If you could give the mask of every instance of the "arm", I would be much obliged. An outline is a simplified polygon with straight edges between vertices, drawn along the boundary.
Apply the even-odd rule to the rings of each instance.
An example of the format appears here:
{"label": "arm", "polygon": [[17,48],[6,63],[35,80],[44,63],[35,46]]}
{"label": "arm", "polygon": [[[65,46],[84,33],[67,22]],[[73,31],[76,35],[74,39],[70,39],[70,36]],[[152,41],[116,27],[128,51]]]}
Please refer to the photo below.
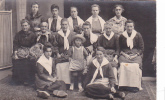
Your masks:
{"label": "arm", "polygon": [[116,38],[115,41],[116,39],[115,44],[116,46],[115,55],[119,56],[120,49],[119,42],[119,38],[116,34],[115,37]]}
{"label": "arm", "polygon": [[85,57],[85,59],[88,55],[88,53],[86,49],[84,47],[83,49],[83,53]]}
{"label": "arm", "polygon": [[140,33],[138,35],[138,42],[139,52],[137,53],[140,53],[136,55],[142,55],[144,50],[144,44],[143,39]]}
{"label": "arm", "polygon": [[37,73],[38,77],[46,81],[51,81],[52,82],[53,77],[51,76],[45,75],[43,71],[44,70],[42,65],[38,63],[37,64],[36,68],[37,66]]}
{"label": "arm", "polygon": [[110,69],[107,70],[108,72],[109,83],[111,87],[114,87],[115,82],[115,78],[111,64],[108,64],[108,68]]}
{"label": "arm", "polygon": [[93,76],[91,72],[92,72],[92,63],[90,63],[88,68],[89,68],[87,72],[86,77],[84,81],[83,88],[85,88],[87,84],[89,84],[91,80],[92,75]]}

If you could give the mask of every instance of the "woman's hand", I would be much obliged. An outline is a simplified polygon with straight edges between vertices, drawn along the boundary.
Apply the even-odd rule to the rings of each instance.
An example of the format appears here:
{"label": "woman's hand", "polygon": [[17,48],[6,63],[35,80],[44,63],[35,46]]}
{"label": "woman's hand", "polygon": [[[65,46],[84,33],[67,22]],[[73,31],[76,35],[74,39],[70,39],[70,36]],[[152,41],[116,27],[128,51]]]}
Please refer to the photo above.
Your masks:
{"label": "woman's hand", "polygon": [[17,55],[17,51],[14,51],[14,53],[12,57],[14,59],[19,59]]}
{"label": "woman's hand", "polygon": [[118,63],[117,55],[116,54],[113,60],[114,61],[117,63]]}
{"label": "woman's hand", "polygon": [[61,58],[61,56],[58,52],[57,57],[57,58]]}
{"label": "woman's hand", "polygon": [[114,87],[111,87],[111,92],[116,93],[116,91]]}
{"label": "woman's hand", "polygon": [[137,55],[130,56],[130,59],[133,59],[137,57],[139,55],[135,54]]}

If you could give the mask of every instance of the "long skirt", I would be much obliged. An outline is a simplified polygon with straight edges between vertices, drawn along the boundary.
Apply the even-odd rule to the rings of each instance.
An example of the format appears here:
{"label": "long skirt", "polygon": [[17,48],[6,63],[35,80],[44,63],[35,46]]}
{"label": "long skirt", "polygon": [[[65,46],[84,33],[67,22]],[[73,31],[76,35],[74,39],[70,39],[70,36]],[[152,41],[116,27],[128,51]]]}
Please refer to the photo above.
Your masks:
{"label": "long skirt", "polygon": [[139,88],[139,90],[142,90],[141,85],[142,71],[139,67],[139,64],[137,63],[121,63],[120,66],[119,71],[118,69],[119,75],[119,86],[135,87]]}
{"label": "long skirt", "polygon": [[70,84],[70,75],[69,66],[69,62],[65,62],[61,63],[58,63],[56,66],[57,72],[57,76],[59,80],[63,80],[66,84]]}
{"label": "long skirt", "polygon": [[30,73],[32,69],[32,67],[30,63],[29,59],[18,59],[16,60],[14,59],[12,60],[13,66],[12,72],[13,72],[12,76],[15,81],[23,83],[21,82],[29,82],[31,79],[31,73]]}

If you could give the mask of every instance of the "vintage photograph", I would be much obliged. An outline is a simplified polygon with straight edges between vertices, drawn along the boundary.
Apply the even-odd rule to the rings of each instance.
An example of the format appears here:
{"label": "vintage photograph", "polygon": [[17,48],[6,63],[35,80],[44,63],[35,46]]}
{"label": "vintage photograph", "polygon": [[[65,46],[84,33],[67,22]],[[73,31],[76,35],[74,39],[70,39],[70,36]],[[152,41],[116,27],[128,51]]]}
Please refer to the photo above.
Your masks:
{"label": "vintage photograph", "polygon": [[0,100],[71,100],[151,100],[156,100],[156,82],[157,78],[156,71],[157,67],[156,56],[156,8],[156,0],[0,0]]}

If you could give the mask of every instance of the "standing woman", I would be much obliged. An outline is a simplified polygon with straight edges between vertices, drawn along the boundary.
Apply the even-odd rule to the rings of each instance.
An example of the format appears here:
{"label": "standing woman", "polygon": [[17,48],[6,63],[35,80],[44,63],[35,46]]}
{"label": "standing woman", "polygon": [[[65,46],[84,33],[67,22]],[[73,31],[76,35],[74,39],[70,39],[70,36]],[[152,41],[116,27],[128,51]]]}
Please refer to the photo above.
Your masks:
{"label": "standing woman", "polygon": [[105,50],[106,56],[109,62],[111,63],[115,77],[116,81],[116,85],[118,85],[117,70],[118,66],[118,62],[119,48],[119,40],[117,34],[115,34],[112,30],[112,25],[108,23],[105,23],[104,28],[105,31],[104,34],[99,37],[97,42],[97,46],[99,47],[103,47]]}
{"label": "standing woman", "polygon": [[30,22],[31,30],[34,32],[40,31],[40,30],[39,26],[42,20],[43,20],[42,16],[39,12],[39,4],[37,2],[33,2],[35,3],[32,3],[31,8],[31,13],[26,16],[25,19],[26,19]]}
{"label": "standing woman", "polygon": [[104,27],[105,22],[104,19],[102,19],[99,15],[100,10],[100,6],[96,4],[94,4],[91,6],[92,12],[92,16],[87,19],[87,21],[89,21],[91,25],[92,31],[94,34],[101,35],[102,32]]}
{"label": "standing woman", "polygon": [[70,30],[75,31],[75,29],[77,26],[81,27],[82,26],[84,22],[78,15],[78,11],[77,7],[74,7],[74,6],[70,8],[70,11],[71,15],[68,19]]}
{"label": "standing woman", "polygon": [[69,57],[68,52],[69,54],[69,49],[72,45],[72,39],[75,34],[76,33],[74,33],[69,30],[69,26],[68,21],[66,18],[63,18],[61,21],[61,30],[56,33],[55,36],[56,46],[55,44],[57,57],[56,61],[57,75],[59,79],[64,81],[66,84],[70,84],[69,69]]}
{"label": "standing woman", "polygon": [[126,23],[127,19],[126,18],[122,16],[122,14],[124,10],[123,6],[121,5],[115,5],[114,9],[112,10],[114,11],[116,15],[114,17],[107,21],[108,22],[113,24],[113,32],[118,35],[118,36],[124,32],[125,21]]}
{"label": "standing woman", "polygon": [[34,67],[30,65],[30,61],[28,55],[29,57],[29,48],[31,48],[36,42],[36,36],[33,32],[28,29],[30,29],[30,25],[28,20],[24,19],[21,22],[21,24],[22,30],[16,34],[15,38],[14,39],[14,43],[13,43],[14,45],[13,50],[14,48],[13,54],[14,52],[13,57],[13,79],[18,82],[26,84],[30,81],[31,77],[30,79],[30,70],[34,68],[30,68],[32,67]]}

